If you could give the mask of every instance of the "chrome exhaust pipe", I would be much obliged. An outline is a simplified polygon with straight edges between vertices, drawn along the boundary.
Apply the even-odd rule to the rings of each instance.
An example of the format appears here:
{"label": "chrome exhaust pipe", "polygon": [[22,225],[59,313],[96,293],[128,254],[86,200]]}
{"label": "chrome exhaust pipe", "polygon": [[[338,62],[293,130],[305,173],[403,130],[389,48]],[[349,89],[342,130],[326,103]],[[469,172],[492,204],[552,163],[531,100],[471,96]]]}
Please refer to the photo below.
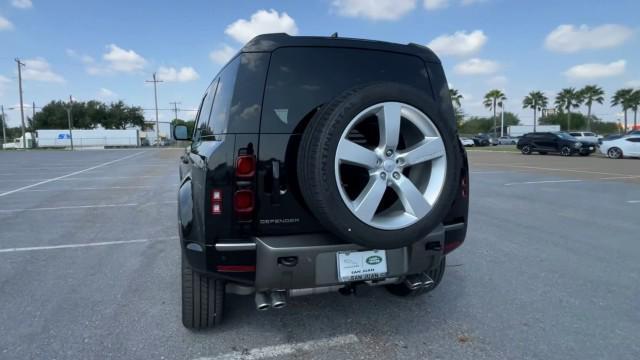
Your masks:
{"label": "chrome exhaust pipe", "polygon": [[270,308],[271,304],[271,300],[269,294],[265,292],[256,292],[255,297],[255,302],[257,310],[262,311],[267,310]]}
{"label": "chrome exhaust pipe", "polygon": [[420,275],[410,275],[405,278],[404,283],[410,290],[415,290],[419,288],[423,285],[422,279],[421,279]]}
{"label": "chrome exhaust pipe", "polygon": [[435,283],[435,281],[429,276],[425,273],[422,273],[418,275],[422,284],[421,287],[425,288],[429,288],[433,286]]}
{"label": "chrome exhaust pipe", "polygon": [[271,307],[275,309],[279,309],[285,307],[286,305],[286,300],[285,291],[275,291],[270,294],[271,299]]}

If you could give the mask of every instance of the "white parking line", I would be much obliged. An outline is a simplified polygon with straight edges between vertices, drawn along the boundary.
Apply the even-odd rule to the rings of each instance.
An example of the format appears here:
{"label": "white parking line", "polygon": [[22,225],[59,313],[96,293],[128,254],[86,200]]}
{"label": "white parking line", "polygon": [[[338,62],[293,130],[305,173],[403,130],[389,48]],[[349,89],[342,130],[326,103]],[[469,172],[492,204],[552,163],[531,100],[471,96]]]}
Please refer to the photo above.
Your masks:
{"label": "white parking line", "polygon": [[110,187],[85,187],[63,188],[41,189],[33,189],[23,190],[23,192],[45,192],[66,191],[83,191],[106,190],[121,190],[144,189],[156,189],[159,187],[147,186],[114,186]]}
{"label": "white parking line", "polygon": [[22,252],[27,251],[37,251],[44,250],[65,249],[72,248],[91,247],[113,245],[127,244],[136,243],[141,243],[155,241],[170,240],[174,240],[178,238],[176,235],[172,237],[164,237],[149,239],[139,239],[131,240],[115,241],[101,242],[78,244],[70,244],[50,246],[29,247],[15,248],[10,248],[0,249],[0,253]]}
{"label": "white parking line", "polygon": [[630,200],[626,202],[629,203],[634,204],[636,203],[640,203],[640,200]]}
{"label": "white parking line", "polygon": [[12,190],[6,192],[0,193],[0,197],[12,194],[17,192],[35,187],[40,185],[59,180],[66,178],[108,165],[125,160],[144,154],[146,152],[139,152],[118,159],[109,161],[98,165],[74,172],[64,175],[58,177],[52,178],[33,184],[22,187]]}
{"label": "white parking line", "polygon": [[534,184],[555,183],[560,183],[577,182],[581,182],[585,180],[570,179],[568,180],[551,180],[535,181],[519,182],[507,183],[503,185],[506,186],[521,185]]}
{"label": "white parking line", "polygon": [[310,341],[298,343],[277,345],[253,349],[246,351],[239,351],[211,357],[201,357],[194,360],[253,360],[278,357],[293,354],[297,352],[310,352],[324,349],[325,348],[341,346],[350,344],[359,343],[359,339],[356,335],[350,334],[351,335],[339,336],[326,339]]}
{"label": "white parking line", "polygon": [[490,166],[507,167],[514,168],[531,169],[538,170],[557,171],[570,172],[581,173],[602,175],[627,177],[628,176],[635,176],[635,175],[615,173],[602,172],[582,170],[572,169],[564,169],[554,168],[540,167],[520,165],[506,164],[484,163],[479,163],[475,166]]}
{"label": "white parking line", "polygon": [[178,202],[174,200],[172,201],[149,202],[140,204],[136,203],[112,204],[81,205],[69,206],[50,207],[32,208],[8,209],[0,209],[0,213],[11,213],[15,212],[36,211],[66,210],[77,209],[100,208],[130,207],[141,205],[143,207],[154,205],[163,204],[173,204]]}

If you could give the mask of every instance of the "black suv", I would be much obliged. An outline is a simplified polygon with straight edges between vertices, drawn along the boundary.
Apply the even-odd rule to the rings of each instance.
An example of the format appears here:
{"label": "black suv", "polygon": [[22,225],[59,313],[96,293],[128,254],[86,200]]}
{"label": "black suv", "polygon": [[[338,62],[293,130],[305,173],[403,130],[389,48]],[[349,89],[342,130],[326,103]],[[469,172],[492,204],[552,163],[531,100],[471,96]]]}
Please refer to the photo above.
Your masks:
{"label": "black suv", "polygon": [[596,151],[596,144],[578,141],[576,138],[565,132],[537,132],[523,135],[519,140],[516,147],[521,150],[522,154],[529,155],[537,151],[539,154],[558,153],[564,156],[570,156],[577,153],[582,156],[588,156]]}
{"label": "black suv", "polygon": [[432,51],[422,46],[330,37],[292,37],[281,33],[256,36],[219,72],[205,93],[198,111],[194,133],[190,136],[183,125],[174,127],[174,138],[193,141],[182,159],[178,197],[178,216],[182,261],[182,321],[187,328],[206,328],[218,324],[222,318],[225,293],[254,296],[257,310],[285,307],[288,297],[334,291],[353,293],[358,285],[382,285],[395,294],[403,296],[431,291],[441,281],[445,267],[445,255],[461,245],[466,235],[468,208],[468,165],[465,151],[457,139],[456,123],[443,67]]}

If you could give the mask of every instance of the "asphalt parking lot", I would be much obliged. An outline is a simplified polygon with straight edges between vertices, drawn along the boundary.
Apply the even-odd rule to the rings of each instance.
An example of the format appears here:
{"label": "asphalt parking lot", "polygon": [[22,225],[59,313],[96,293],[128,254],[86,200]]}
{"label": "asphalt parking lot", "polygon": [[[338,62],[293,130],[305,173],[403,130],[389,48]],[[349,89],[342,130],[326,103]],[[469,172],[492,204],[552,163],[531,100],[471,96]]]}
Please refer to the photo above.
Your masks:
{"label": "asphalt parking lot", "polygon": [[181,150],[152,150],[63,151],[0,152],[0,359],[261,359],[265,358],[378,359],[636,359],[640,358],[640,220],[640,160],[613,160],[595,157],[524,156],[516,153],[471,152],[471,208],[469,233],[465,244],[451,255],[442,285],[429,295],[410,299],[396,298],[377,288],[362,289],[356,296],[346,297],[338,294],[293,298],[286,309],[257,313],[251,297],[229,298],[224,325],[212,331],[192,332],[183,328],[180,321],[180,296],[175,193],[178,181],[177,164]]}

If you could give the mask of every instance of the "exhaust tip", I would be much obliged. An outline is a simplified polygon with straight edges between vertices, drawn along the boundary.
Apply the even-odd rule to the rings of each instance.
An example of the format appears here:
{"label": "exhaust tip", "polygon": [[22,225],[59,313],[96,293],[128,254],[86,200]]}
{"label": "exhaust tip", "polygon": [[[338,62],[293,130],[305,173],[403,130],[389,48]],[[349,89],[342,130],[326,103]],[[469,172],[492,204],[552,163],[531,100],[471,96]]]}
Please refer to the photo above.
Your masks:
{"label": "exhaust tip", "polygon": [[268,294],[260,292],[257,292],[255,296],[255,301],[257,310],[261,311],[268,310],[271,305],[270,302],[270,298]]}
{"label": "exhaust tip", "polygon": [[282,308],[286,306],[286,299],[285,292],[281,291],[276,291],[271,293],[271,307],[277,309],[278,309]]}

